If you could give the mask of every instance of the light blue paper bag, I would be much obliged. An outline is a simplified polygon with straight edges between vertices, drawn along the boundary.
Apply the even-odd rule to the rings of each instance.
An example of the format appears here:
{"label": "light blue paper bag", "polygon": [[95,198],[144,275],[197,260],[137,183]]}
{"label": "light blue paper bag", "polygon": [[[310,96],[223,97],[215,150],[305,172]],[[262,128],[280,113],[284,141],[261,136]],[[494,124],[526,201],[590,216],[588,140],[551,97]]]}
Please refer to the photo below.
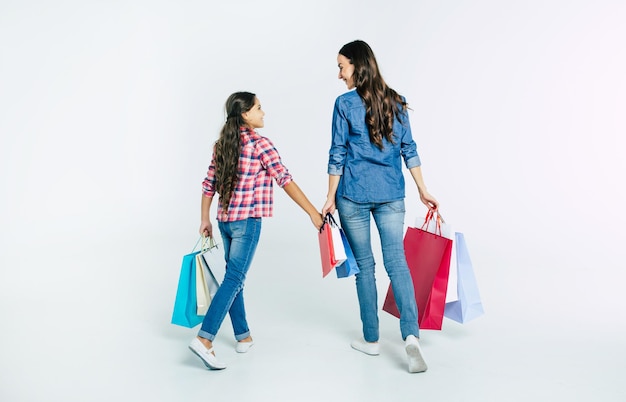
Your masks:
{"label": "light blue paper bag", "polygon": [[458,300],[446,303],[445,307],[444,316],[460,323],[464,323],[480,316],[484,314],[484,312],[472,264],[464,237],[463,233],[455,232],[456,263],[457,265],[457,288]]}
{"label": "light blue paper bag", "polygon": [[194,327],[203,321],[205,316],[197,315],[196,280],[196,257],[201,251],[196,251],[183,257],[173,312],[171,322],[173,324],[190,328]]}

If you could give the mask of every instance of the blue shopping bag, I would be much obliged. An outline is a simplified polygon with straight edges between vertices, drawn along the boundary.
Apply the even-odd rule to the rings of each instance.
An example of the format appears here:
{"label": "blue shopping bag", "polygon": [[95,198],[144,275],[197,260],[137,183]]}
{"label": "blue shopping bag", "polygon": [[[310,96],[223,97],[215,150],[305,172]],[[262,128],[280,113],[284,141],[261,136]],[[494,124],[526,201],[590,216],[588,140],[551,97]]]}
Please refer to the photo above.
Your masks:
{"label": "blue shopping bag", "polygon": [[357,263],[348,241],[343,229],[340,229],[340,233],[345,250],[347,258],[343,263],[335,268],[336,272],[338,278],[343,278],[351,276],[357,274],[359,270]]}
{"label": "blue shopping bag", "polygon": [[455,235],[457,268],[457,286],[458,300],[446,303],[445,307],[444,316],[460,323],[464,323],[480,316],[484,314],[484,311],[479,292],[472,264],[463,233],[456,232]]}
{"label": "blue shopping bag", "polygon": [[202,251],[197,251],[186,255],[183,258],[178,284],[171,322],[173,324],[190,328],[194,327],[203,321],[204,317],[197,314],[196,281],[196,256]]}

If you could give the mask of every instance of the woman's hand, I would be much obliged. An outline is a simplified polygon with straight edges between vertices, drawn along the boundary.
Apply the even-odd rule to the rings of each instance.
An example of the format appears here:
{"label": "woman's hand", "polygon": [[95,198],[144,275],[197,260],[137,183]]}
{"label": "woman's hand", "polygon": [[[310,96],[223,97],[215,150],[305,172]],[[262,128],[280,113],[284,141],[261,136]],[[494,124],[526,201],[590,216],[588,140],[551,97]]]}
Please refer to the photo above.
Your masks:
{"label": "woman's hand", "polygon": [[437,200],[430,194],[426,191],[421,191],[420,194],[420,199],[427,207],[431,212],[436,212],[439,206],[439,204]]}
{"label": "woman's hand", "polygon": [[328,198],[324,205],[322,209],[322,216],[326,216],[327,212],[328,213],[334,214],[334,213],[336,209],[335,201],[335,197],[331,197],[333,198]]}

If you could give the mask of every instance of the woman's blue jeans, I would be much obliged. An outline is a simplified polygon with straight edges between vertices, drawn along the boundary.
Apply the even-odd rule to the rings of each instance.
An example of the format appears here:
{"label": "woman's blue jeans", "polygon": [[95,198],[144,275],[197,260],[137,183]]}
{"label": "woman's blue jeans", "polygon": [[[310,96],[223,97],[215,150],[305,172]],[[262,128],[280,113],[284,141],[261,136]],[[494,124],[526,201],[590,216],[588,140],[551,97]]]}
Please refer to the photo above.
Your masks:
{"label": "woman's blue jeans", "polygon": [[250,266],[260,237],[261,227],[261,218],[248,218],[243,220],[231,222],[218,222],[218,226],[222,236],[226,263],[226,269],[224,279],[212,300],[204,319],[198,335],[203,338],[213,341],[227,313],[229,313],[235,336],[237,341],[247,338],[250,334],[246,318],[243,293],[244,283],[247,272]]}
{"label": "woman's blue jeans", "polygon": [[336,205],[339,212],[340,222],[354,254],[360,271],[356,276],[356,285],[364,338],[368,342],[378,342],[379,336],[378,301],[375,274],[375,262],[371,246],[370,213],[374,218],[381,242],[384,266],[390,280],[400,315],[400,326],[402,338],[406,339],[409,334],[419,337],[419,330],[417,320],[417,308],[412,280],[406,260],[403,241],[405,208],[403,200],[381,203],[356,203],[342,197],[337,197]]}

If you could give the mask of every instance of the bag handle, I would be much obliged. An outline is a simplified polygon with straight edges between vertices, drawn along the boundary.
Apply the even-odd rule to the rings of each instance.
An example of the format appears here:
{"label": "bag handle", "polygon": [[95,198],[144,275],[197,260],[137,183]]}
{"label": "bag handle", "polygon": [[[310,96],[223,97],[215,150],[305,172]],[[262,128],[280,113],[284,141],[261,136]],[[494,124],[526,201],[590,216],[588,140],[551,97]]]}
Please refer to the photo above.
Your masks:
{"label": "bag handle", "polygon": [[329,225],[332,227],[337,227],[339,226],[336,221],[333,215],[329,212],[328,211],[324,218],[324,220],[322,226],[319,231],[320,233],[323,231],[324,225],[328,224]]}
{"label": "bag handle", "polygon": [[216,242],[215,241],[214,237],[210,236],[211,237],[200,236],[197,241],[192,250],[192,254],[196,250],[199,244],[201,244],[200,251],[205,251],[214,248],[218,246]]}
{"label": "bag handle", "polygon": [[329,212],[328,212],[326,216],[326,217],[331,225],[332,226],[339,226],[335,220],[334,216]]}
{"label": "bag handle", "polygon": [[[420,229],[426,231],[430,222],[432,219],[436,219],[436,224],[435,234],[442,236],[441,224],[446,222],[445,221],[437,209],[436,211],[429,210],[426,215],[424,222]],[[436,214],[436,218],[435,217]]]}
{"label": "bag handle", "polygon": [[202,244],[201,251],[205,252],[206,251],[211,249],[217,247],[217,245],[213,236],[209,236],[207,237],[203,236],[202,239]]}
{"label": "bag handle", "polygon": [[199,243],[200,245],[200,241],[204,238],[202,237],[203,236],[199,237],[196,243],[192,249],[191,253],[195,252],[195,251],[198,246]]}

